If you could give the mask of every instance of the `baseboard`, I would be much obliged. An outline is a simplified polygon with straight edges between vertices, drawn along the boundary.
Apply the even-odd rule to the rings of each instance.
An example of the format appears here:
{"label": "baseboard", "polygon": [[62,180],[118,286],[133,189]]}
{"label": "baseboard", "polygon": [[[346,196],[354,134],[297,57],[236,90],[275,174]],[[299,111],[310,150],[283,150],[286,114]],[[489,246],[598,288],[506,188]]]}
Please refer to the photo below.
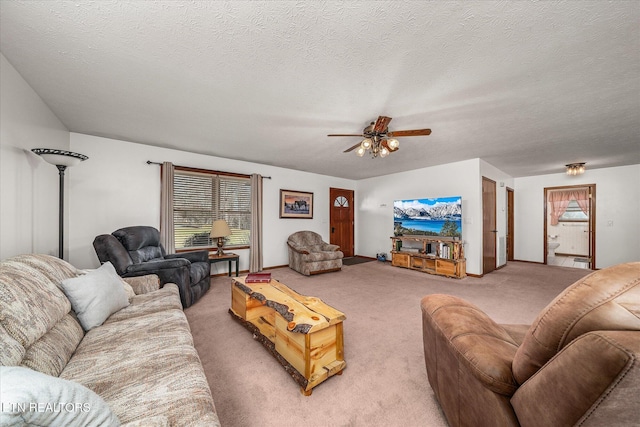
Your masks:
{"label": "baseboard", "polygon": [[263,270],[277,269],[278,268],[287,267],[290,265],[286,264],[284,265],[280,265],[267,267],[263,267]]}

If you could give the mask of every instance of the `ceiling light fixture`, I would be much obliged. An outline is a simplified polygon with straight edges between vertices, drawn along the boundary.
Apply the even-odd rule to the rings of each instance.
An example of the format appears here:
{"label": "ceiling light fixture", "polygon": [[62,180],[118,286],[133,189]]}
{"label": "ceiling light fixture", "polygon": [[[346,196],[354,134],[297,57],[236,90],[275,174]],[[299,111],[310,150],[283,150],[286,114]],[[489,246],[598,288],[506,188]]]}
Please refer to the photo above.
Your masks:
{"label": "ceiling light fixture", "polygon": [[567,164],[566,167],[566,174],[569,175],[573,176],[577,175],[582,174],[585,172],[585,164],[587,163],[573,163],[571,164]]}
{"label": "ceiling light fixture", "polygon": [[395,139],[383,139],[376,135],[375,135],[370,138],[363,139],[355,152],[357,156],[362,157],[368,150],[373,158],[379,157],[383,158],[389,155],[393,151],[397,150],[399,147],[399,141]]}
{"label": "ceiling light fixture", "polygon": [[352,136],[363,137],[364,139],[343,151],[347,153],[355,150],[357,156],[362,157],[369,151],[372,158],[380,157],[383,158],[399,149],[399,141],[393,137],[416,136],[427,136],[431,134],[431,129],[424,129],[408,130],[389,132],[388,125],[391,120],[391,117],[379,116],[376,122],[371,122],[369,126],[365,127],[362,134],[329,134],[328,137],[339,137]]}

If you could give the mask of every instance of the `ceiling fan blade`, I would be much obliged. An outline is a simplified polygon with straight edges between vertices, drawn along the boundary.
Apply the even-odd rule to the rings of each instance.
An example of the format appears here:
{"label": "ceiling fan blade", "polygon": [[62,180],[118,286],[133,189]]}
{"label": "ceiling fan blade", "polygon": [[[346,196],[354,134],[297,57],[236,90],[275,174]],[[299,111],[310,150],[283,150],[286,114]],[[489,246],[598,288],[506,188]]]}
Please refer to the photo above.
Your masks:
{"label": "ceiling fan blade", "polygon": [[349,148],[345,150],[344,149],[344,153],[350,152],[361,145],[361,142],[358,142],[358,143]]}
{"label": "ceiling fan blade", "polygon": [[329,134],[326,136],[331,137],[339,137],[352,136],[365,137],[365,135],[361,134]]}
{"label": "ceiling fan blade", "polygon": [[400,131],[388,132],[386,136],[393,137],[416,136],[427,136],[431,134],[431,129],[420,129],[418,130],[408,130]]}
{"label": "ceiling fan blade", "polygon": [[384,133],[386,130],[390,121],[392,120],[392,118],[384,116],[379,116],[375,124],[373,129],[375,133]]}

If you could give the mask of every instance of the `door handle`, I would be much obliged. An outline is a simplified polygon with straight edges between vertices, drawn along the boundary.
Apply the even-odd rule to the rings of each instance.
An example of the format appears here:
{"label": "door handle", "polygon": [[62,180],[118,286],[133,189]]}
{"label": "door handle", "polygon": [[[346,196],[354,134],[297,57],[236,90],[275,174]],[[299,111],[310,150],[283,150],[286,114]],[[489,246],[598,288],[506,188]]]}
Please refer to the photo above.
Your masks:
{"label": "door handle", "polygon": [[496,233],[499,231],[497,230],[491,230],[492,233]]}
{"label": "door handle", "polygon": [[335,231],[335,227],[331,227],[331,233],[334,233]]}

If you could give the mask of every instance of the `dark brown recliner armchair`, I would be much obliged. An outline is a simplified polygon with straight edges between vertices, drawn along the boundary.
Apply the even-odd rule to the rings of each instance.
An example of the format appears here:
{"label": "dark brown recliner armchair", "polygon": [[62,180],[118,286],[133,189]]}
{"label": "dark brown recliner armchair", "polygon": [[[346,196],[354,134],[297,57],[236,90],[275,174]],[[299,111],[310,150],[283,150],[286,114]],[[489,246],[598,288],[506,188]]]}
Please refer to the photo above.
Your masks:
{"label": "dark brown recliner armchair", "polygon": [[448,295],[430,295],[422,298],[423,342],[428,379],[448,421],[451,426],[631,426],[637,426],[640,416],[640,261],[612,267],[595,272],[578,281],[563,292],[542,311],[531,326],[498,325],[478,308],[462,299]]}
{"label": "dark brown recliner armchair", "polygon": [[93,246],[101,263],[109,261],[113,264],[120,277],[128,277],[155,274],[160,278],[161,286],[167,283],[175,283],[178,287],[183,308],[187,308],[197,301],[210,287],[210,264],[208,258],[208,251],[185,252],[167,255],[161,244],[158,230],[148,226],[133,226],[120,229],[110,234],[99,235],[94,239]]}

